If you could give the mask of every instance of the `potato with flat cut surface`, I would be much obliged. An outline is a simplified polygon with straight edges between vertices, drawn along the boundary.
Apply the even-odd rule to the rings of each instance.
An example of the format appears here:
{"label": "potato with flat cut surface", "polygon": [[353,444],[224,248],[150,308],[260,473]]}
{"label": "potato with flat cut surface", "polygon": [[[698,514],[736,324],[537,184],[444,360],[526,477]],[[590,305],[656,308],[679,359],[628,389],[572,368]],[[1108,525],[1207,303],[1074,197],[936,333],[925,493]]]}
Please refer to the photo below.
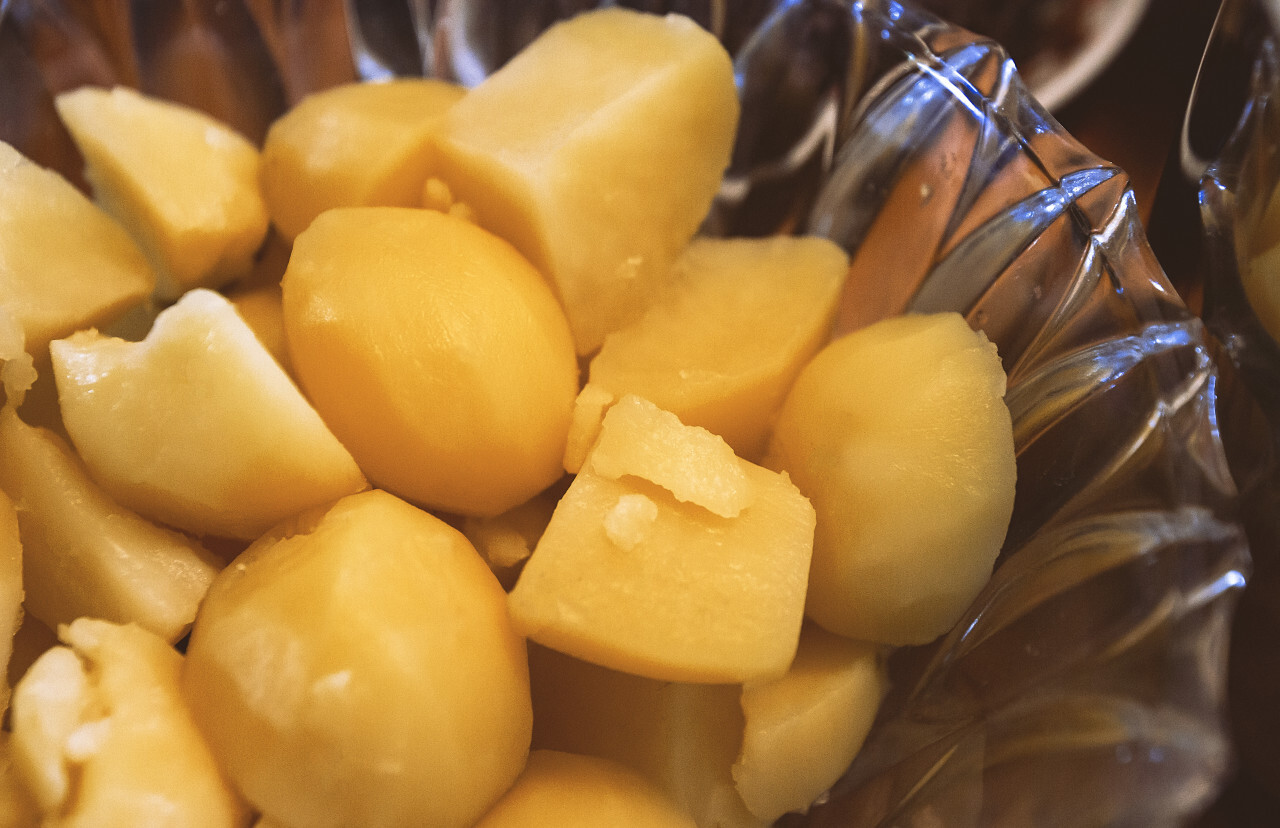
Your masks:
{"label": "potato with flat cut surface", "polygon": [[578,368],[565,316],[539,273],[506,242],[469,222],[435,211],[390,206],[329,209],[298,237],[282,284],[285,331],[294,370],[304,391],[374,484],[418,504],[462,514],[494,516],[529,499],[559,479],[574,398],[578,388]]}
{"label": "potato with flat cut surface", "polygon": [[744,715],[743,747],[731,770],[737,788],[749,810],[768,823],[791,811],[804,811],[839,779],[858,754],[875,718],[887,685],[880,647],[838,636],[807,623],[802,632],[796,658],[785,675],[775,680],[749,684],[742,689],[741,702]]}
{"label": "potato with flat cut surface", "polygon": [[171,301],[193,286],[218,287],[249,274],[270,222],[258,186],[259,149],[224,123],[198,110],[146,95],[126,87],[103,88],[82,87],[55,97],[57,111],[86,161],[85,176],[93,188],[96,200],[129,230],[156,269],[158,297]]}
{"label": "potato with flat cut surface", "polygon": [[119,502],[149,517],[193,533],[250,540],[286,518],[368,487],[354,460],[226,298],[212,291],[197,288],[160,314],[145,340],[135,343],[86,331],[50,345],[64,423],[74,445],[97,481]]}
{"label": "potato with flat cut surface", "polygon": [[553,751],[533,751],[524,771],[514,785],[475,828],[595,828],[599,826],[627,826],[631,828],[695,828],[693,820],[658,789],[632,770],[605,759]]}
{"label": "potato with flat cut surface", "polygon": [[227,783],[192,719],[178,689],[183,657],[164,641],[134,625],[118,625],[86,617],[60,629],[65,646],[56,646],[40,657],[14,689],[11,750],[18,775],[43,816],[42,824],[68,827],[155,825],[162,816],[164,826],[199,828],[234,828],[249,825],[249,811]]}
{"label": "potato with flat cut surface", "polygon": [[346,497],[327,510],[314,512],[264,536],[233,562],[211,588],[190,638],[182,686],[195,718],[231,779],[256,807],[292,828],[316,826],[468,826],[514,782],[526,760],[532,727],[525,642],[512,628],[502,587],[464,537],[439,519],[380,490]]}
{"label": "potato with flat cut surface", "polygon": [[134,622],[171,643],[181,638],[194,620],[199,603],[222,564],[199,543],[179,533],[158,526],[115,502],[92,479],[81,461],[62,438],[47,429],[29,426],[8,407],[0,410],[0,488],[20,507],[18,519],[24,553],[23,576],[25,612],[52,628],[87,615],[119,623]]}
{"label": "potato with flat cut surface", "polygon": [[1004,403],[1005,374],[994,345],[956,313],[894,317],[849,334],[827,346],[803,370],[788,395],[772,437],[766,466],[786,471],[812,501],[818,516],[806,612],[826,629],[853,638],[896,645],[928,643],[950,628],[989,578],[1012,514],[1016,469],[1010,414]]}
{"label": "potato with flat cut surface", "polygon": [[274,225],[286,239],[293,240],[324,210],[341,206],[420,206],[426,180],[434,168],[434,148],[431,141],[445,112],[466,93],[463,87],[432,78],[403,78],[382,82],[345,84],[310,94],[272,124],[263,143],[260,174],[261,188]]}
{"label": "potato with flat cut surface", "polygon": [[0,235],[0,311],[11,317],[24,334],[25,349],[34,356],[41,356],[49,341],[88,326],[104,325],[150,297],[156,281],[154,272],[135,242],[121,226],[58,174],[34,164],[4,142],[0,142]]}
{"label": "potato with flat cut surface", "polygon": [[619,7],[584,13],[552,26],[509,62],[470,91],[446,115],[438,142],[440,175],[456,199],[468,205],[478,223],[510,241],[550,279],[564,305],[580,355],[596,351],[607,333],[632,320],[643,310],[708,211],[730,158],[739,110],[731,58],[714,36],[686,17],[647,15]]}
{"label": "potato with flat cut surface", "polygon": [[701,428],[686,426],[651,404],[633,397],[617,402],[605,416],[597,443],[561,500],[510,596],[511,613],[520,631],[539,643],[614,669],[672,681],[730,683],[783,674],[792,659],[799,634],[814,527],[812,506],[785,477],[737,458],[720,438]]}
{"label": "potato with flat cut surface", "polygon": [[636,394],[677,415],[686,424],[701,426],[721,436],[742,457],[757,461],[764,451],[769,430],[786,393],[802,366],[827,342],[848,267],[848,257],[836,244],[818,237],[779,237],[766,238],[694,239],[676,261],[672,280],[639,320],[608,335],[590,365],[590,383],[617,395]]}

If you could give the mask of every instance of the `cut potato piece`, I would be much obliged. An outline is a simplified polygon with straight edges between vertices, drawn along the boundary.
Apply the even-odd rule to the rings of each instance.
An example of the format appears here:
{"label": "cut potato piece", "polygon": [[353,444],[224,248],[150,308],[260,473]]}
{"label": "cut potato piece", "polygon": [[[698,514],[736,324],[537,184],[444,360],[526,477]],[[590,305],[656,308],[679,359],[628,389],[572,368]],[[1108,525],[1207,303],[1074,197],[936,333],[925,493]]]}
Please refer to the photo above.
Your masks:
{"label": "cut potato piece", "polygon": [[33,386],[37,378],[33,357],[26,351],[25,338],[22,327],[6,306],[0,304],[0,405],[9,405],[15,409],[21,406],[26,394]]}
{"label": "cut potato piece", "polygon": [[532,552],[550,520],[556,505],[567,488],[569,481],[567,476],[525,503],[494,517],[464,517],[461,530],[507,590],[516,582],[520,569]]}
{"label": "cut potato piece", "polygon": [[144,515],[193,533],[252,539],[285,518],[367,487],[357,464],[227,300],[212,291],[197,288],[159,315],[145,341],[136,344],[86,331],[50,345],[65,428],[95,479],[118,501]]}
{"label": "cut potato piece", "polygon": [[17,515],[10,498],[0,489],[0,672],[0,717],[7,709],[10,693],[10,687],[7,679],[8,669],[13,652],[14,638],[22,620],[23,587],[22,552]]}
{"label": "cut potato piece", "polygon": [[[799,633],[814,525],[813,508],[785,477],[733,457],[745,479],[750,503],[734,518],[721,517],[698,505],[678,501],[667,488],[628,473],[612,480],[594,471],[594,451],[565,494],[512,592],[510,606],[518,627],[535,641],[598,664],[654,678],[681,681],[730,683],[783,674],[793,657]],[[640,419],[606,417],[597,446],[632,444],[658,453],[664,446]],[[664,480],[664,485],[698,491],[701,480]],[[677,436],[667,450],[681,453],[689,439]],[[678,426],[718,440],[703,430]],[[649,467],[664,465],[651,457]],[[680,467],[674,459],[665,469]]]}
{"label": "cut potato piece", "polygon": [[764,824],[749,813],[736,791],[730,771],[742,745],[743,717],[740,705],[741,687],[737,685],[672,683],[644,678],[592,664],[532,643],[529,656],[534,715],[533,747],[608,758],[636,770],[682,806],[704,828],[755,828]]}
{"label": "cut potato piece", "polygon": [[32,163],[6,143],[0,142],[0,237],[0,298],[4,314],[12,317],[25,333],[25,351],[37,357],[43,353],[49,341],[88,326],[104,325],[150,297],[157,278],[141,251],[124,229],[58,174]]}
{"label": "cut potato piece", "polygon": [[853,761],[871,727],[885,690],[886,679],[878,646],[840,637],[813,625],[804,626],[796,658],[787,674],[773,681],[750,684],[743,688],[744,734],[742,751],[731,771],[746,807],[763,820],[772,822],[788,812],[805,810],[836,782]]}
{"label": "cut potato piece", "polygon": [[716,515],[727,518],[737,517],[754,499],[755,491],[741,462],[724,440],[702,428],[686,426],[673,414],[661,410],[649,401],[629,395],[612,406],[604,416],[599,436],[588,457],[590,472],[611,481],[632,475],[665,488],[679,501],[701,506]]}
{"label": "cut potato piece", "polygon": [[135,622],[168,641],[178,641],[192,623],[198,605],[221,564],[199,544],[175,532],[162,529],[117,504],[98,487],[64,441],[51,432],[26,425],[10,408],[0,410],[0,486],[15,503],[22,541],[26,611],[52,628],[86,615],[122,623]]}
{"label": "cut potato piece", "polygon": [[724,438],[740,457],[756,460],[763,454],[770,428],[787,391],[802,367],[827,341],[848,266],[848,256],[834,243],[818,237],[774,237],[765,239],[694,239],[675,264],[673,281],[641,319],[608,335],[590,366],[590,381],[617,396],[636,394],[675,414],[686,424],[703,427]]}
{"label": "cut potato piece", "polygon": [[605,759],[568,753],[544,750],[531,752],[525,769],[514,785],[475,828],[595,828],[599,826],[627,826],[631,828],[696,828],[692,818],[647,780],[629,768]]}
{"label": "cut potato piece", "polygon": [[248,825],[248,811],[223,779],[211,754],[191,719],[178,689],[182,657],[162,640],[134,625],[120,626],[86,617],[61,630],[67,645],[53,648],[39,659],[15,689],[12,721],[14,762],[49,825],[80,826],[152,825],[161,814],[165,825],[217,828]]}
{"label": "cut potato piece", "polygon": [[210,590],[189,642],[183,687],[194,714],[231,778],[256,807],[288,826],[468,826],[514,782],[526,759],[532,727],[525,642],[513,631],[501,586],[463,536],[442,521],[377,489],[345,498],[325,512],[312,514],[262,538],[228,567]]}
{"label": "cut potato piece", "polygon": [[84,87],[56,96],[57,111],[86,161],[85,177],[93,187],[95,198],[131,232],[156,269],[158,297],[170,301],[195,286],[217,287],[249,274],[270,222],[258,188],[259,150],[233,129],[203,112],[146,95],[125,87],[109,89]]}
{"label": "cut potato piece", "polygon": [[442,115],[465,93],[465,88],[436,79],[406,78],[378,83],[349,83],[310,94],[272,124],[263,143],[260,178],[263,195],[275,226],[286,239],[293,240],[324,210],[342,206],[420,206],[425,182],[434,168],[432,139]]}
{"label": "cut potato piece", "polygon": [[579,373],[565,316],[541,276],[508,243],[466,221],[430,210],[390,207],[361,207],[327,210],[298,238],[283,282],[285,325],[292,362],[303,388],[374,484],[416,503],[460,514],[496,515],[529,499],[562,477],[562,462]]}
{"label": "cut potato piece", "polygon": [[615,8],[585,13],[554,26],[470,92],[445,117],[439,144],[440,175],[457,199],[469,205],[479,223],[510,241],[553,282],[563,303],[580,355],[596,351],[606,334],[637,317],[669,274],[670,266],[705,217],[730,158],[739,111],[731,60],[716,38],[689,19],[675,15],[663,17]]}
{"label": "cut potato piece", "polygon": [[587,383],[575,399],[564,457],[564,469],[571,474],[578,473],[599,436],[604,415],[608,408],[617,401],[614,395],[598,385]]}
{"label": "cut potato piece", "polygon": [[1005,375],[994,345],[956,313],[891,318],[843,337],[825,348],[800,374],[787,398],[772,437],[767,465],[785,470],[812,501],[818,517],[808,595],[807,614],[828,630],[853,638],[898,645],[927,643],[951,628],[989,578],[1007,530],[1013,507],[1016,470],[1010,415],[1003,401]]}

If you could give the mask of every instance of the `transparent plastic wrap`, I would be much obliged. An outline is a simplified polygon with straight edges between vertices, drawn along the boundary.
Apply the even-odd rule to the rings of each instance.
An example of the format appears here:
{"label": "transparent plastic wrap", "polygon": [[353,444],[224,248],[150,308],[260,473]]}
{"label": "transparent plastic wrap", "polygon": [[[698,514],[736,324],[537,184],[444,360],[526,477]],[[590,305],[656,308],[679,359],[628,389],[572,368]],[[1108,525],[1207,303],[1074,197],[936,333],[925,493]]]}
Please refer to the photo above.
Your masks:
{"label": "transparent plastic wrap", "polygon": [[[1232,760],[1223,717],[1228,624],[1250,563],[1216,415],[1218,376],[1201,324],[1170,286],[1145,239],[1125,174],[1076,142],[1029,96],[1002,47],[896,2],[657,0],[622,4],[688,14],[717,34],[735,56],[743,110],[734,159],[703,231],[714,235],[818,232],[844,245],[854,259],[838,333],[902,312],[957,310],[996,343],[1007,371],[1018,458],[1018,490],[1012,523],[993,578],[951,633],[930,646],[900,650],[891,661],[892,687],[865,748],[842,781],[807,814],[783,817],[783,825],[1176,825],[1210,802]],[[80,162],[53,114],[50,95],[81,84],[123,83],[207,109],[258,139],[274,115],[309,91],[349,79],[427,73],[475,84],[553,21],[594,3],[211,0],[107,2],[4,0],[0,39],[0,137],[76,179]]]}

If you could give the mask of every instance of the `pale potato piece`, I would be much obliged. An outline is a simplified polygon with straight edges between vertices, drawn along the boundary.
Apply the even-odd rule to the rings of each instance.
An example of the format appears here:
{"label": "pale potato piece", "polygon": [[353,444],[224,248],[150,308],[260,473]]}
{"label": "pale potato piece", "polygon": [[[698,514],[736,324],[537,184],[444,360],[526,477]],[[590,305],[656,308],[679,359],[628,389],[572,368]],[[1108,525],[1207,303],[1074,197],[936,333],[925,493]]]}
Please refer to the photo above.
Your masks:
{"label": "pale potato piece", "polygon": [[786,471],[812,501],[818,516],[807,602],[807,614],[828,630],[853,638],[896,645],[927,643],[950,629],[990,577],[1012,514],[1016,469],[1010,414],[1004,403],[1005,375],[994,345],[956,313],[893,317],[845,336],[827,347],[805,367],[788,395],[771,440],[767,466]]}
{"label": "pale potato piece", "polygon": [[603,419],[599,435],[588,456],[589,471],[610,481],[630,476],[649,481],[667,490],[679,501],[698,505],[721,517],[734,518],[751,505],[756,493],[739,459],[724,440],[704,429],[685,425],[673,414],[660,409],[651,402],[629,394],[609,408]]}
{"label": "pale potato piece", "polygon": [[0,305],[0,405],[9,405],[15,408],[21,406],[27,391],[31,389],[37,378],[33,359],[26,349],[24,332],[22,328],[7,306]]}
{"label": "pale potato piece", "polygon": [[57,95],[54,106],[86,161],[85,176],[93,187],[95,198],[131,232],[152,263],[158,277],[157,296],[170,301],[196,286],[217,287],[249,274],[270,222],[258,186],[259,152],[253,144],[225,124],[200,111],[117,86],[111,89],[84,87]]}
{"label": "pale potato piece", "polygon": [[767,238],[695,238],[675,262],[673,279],[641,319],[608,335],[590,365],[590,381],[617,396],[635,394],[678,416],[685,424],[701,426],[724,438],[740,457],[756,460],[763,454],[770,428],[787,391],[802,367],[827,342],[848,267],[848,257],[841,248],[824,238],[779,236]]}
{"label": "pale potato piece", "polygon": [[22,619],[23,584],[22,551],[17,514],[9,497],[0,489],[0,717],[7,710],[10,693],[10,687],[7,679],[8,669],[13,652],[13,641]]}
{"label": "pale potato piece", "polygon": [[207,596],[189,642],[182,688],[194,715],[226,771],[255,807],[292,828],[315,826],[469,826],[511,785],[525,764],[532,726],[525,641],[512,628],[502,587],[462,535],[438,519],[380,490],[345,497],[326,511],[317,511],[260,539],[223,572]]}
{"label": "pale potato piece", "polygon": [[434,166],[433,137],[443,114],[466,93],[462,86],[431,78],[404,78],[375,83],[360,82],[344,84],[310,94],[274,122],[267,133],[262,149],[260,179],[263,195],[275,226],[286,239],[293,240],[324,210],[342,206],[420,206],[425,183]]}
{"label": "pale potato piece", "polygon": [[696,828],[693,819],[647,780],[628,768],[605,759],[553,751],[533,751],[523,772],[514,785],[477,824],[476,828],[596,828],[600,826],[627,826],[631,828]]}
{"label": "pale potato piece", "polygon": [[161,528],[116,503],[93,482],[86,469],[63,440],[50,431],[26,425],[10,408],[0,410],[0,487],[15,503],[22,542],[26,612],[52,628],[86,615],[122,623],[135,622],[170,642],[178,640],[192,624],[198,604],[222,564],[198,543],[178,533]]}
{"label": "pale potato piece", "polygon": [[737,788],[749,810],[764,821],[772,822],[790,811],[804,811],[839,779],[861,748],[875,718],[887,684],[880,647],[834,635],[812,624],[804,626],[795,660],[785,676],[772,681],[748,684],[743,689],[744,734],[742,751],[731,769]]}
{"label": "pale potato piece", "polygon": [[533,747],[604,757],[635,769],[688,811],[699,826],[726,828],[757,828],[764,824],[747,810],[736,790],[730,769],[742,746],[744,724],[738,685],[673,683],[644,678],[591,664],[533,643],[529,655],[534,717]]}
{"label": "pale potato piece", "polygon": [[132,624],[121,626],[85,617],[61,629],[67,646],[55,647],[39,659],[14,690],[12,723],[14,760],[18,771],[39,805],[44,825],[71,828],[116,825],[150,825],[163,815],[164,825],[220,828],[247,825],[249,814],[237,796],[227,785],[178,692],[182,656],[157,637]]}
{"label": "pale potato piece", "polygon": [[150,297],[157,277],[137,245],[121,226],[58,174],[32,163],[9,145],[0,141],[0,236],[0,295],[3,299],[3,314],[12,317],[24,333],[26,352],[38,357],[44,352],[49,341],[85,327],[106,324]]}
{"label": "pale potato piece", "polygon": [[563,462],[565,470],[571,474],[576,474],[580,469],[592,447],[598,438],[605,413],[616,401],[616,396],[600,386],[588,382],[575,399]]}
{"label": "pale potato piece", "polygon": [[195,289],[161,314],[145,340],[135,343],[87,332],[50,344],[64,424],[76,448],[98,483],[119,502],[149,517],[193,533],[252,539],[285,518],[365,488],[367,483],[351,456],[227,300],[210,290]]}
{"label": "pale potato piece", "polygon": [[579,372],[565,316],[539,273],[505,241],[466,221],[430,210],[392,207],[358,207],[329,209],[298,237],[283,283],[285,329],[293,366],[308,396],[375,485],[418,504],[458,514],[493,516],[524,502],[562,477],[562,462]]}
{"label": "pale potato piece", "polygon": [[553,282],[567,313],[579,355],[596,351],[606,334],[637,317],[669,274],[670,266],[705,217],[730,158],[739,111],[731,59],[715,37],[689,19],[677,15],[655,16],[616,7],[582,14],[553,26],[465,96],[445,116],[439,143],[440,175],[457,199],[469,205],[478,223],[510,241]]}
{"label": "pale potato piece", "polygon": [[[535,641],[607,667],[659,679],[699,682],[737,682],[784,673],[793,656],[799,633],[814,525],[813,509],[787,478],[733,457],[747,483],[751,503],[730,519],[693,503],[682,503],[667,489],[629,473],[611,479],[595,472],[594,451],[563,497],[510,596],[511,613],[519,629]],[[606,418],[595,452],[603,445],[635,445],[653,452],[683,452],[689,439],[664,428],[649,432],[645,419]],[[697,490],[697,479],[667,483]],[[661,456],[647,461],[650,467],[664,466]],[[678,457],[665,468],[679,469]]]}

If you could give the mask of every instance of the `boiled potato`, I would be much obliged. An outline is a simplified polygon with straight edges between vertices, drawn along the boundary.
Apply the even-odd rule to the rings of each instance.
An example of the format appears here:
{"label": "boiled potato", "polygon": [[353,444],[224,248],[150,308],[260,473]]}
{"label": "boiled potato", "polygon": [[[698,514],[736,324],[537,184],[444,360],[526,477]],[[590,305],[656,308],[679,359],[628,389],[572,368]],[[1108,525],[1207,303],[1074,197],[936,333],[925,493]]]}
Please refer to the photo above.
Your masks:
{"label": "boiled potato", "polygon": [[826,629],[853,638],[896,645],[927,643],[950,629],[989,578],[1006,533],[1013,507],[1016,470],[1010,415],[1003,401],[1005,375],[994,345],[956,313],[906,316],[884,320],[831,343],[804,368],[788,395],[771,440],[767,465],[787,472],[812,503],[818,515],[806,613]]}
{"label": "boiled potato", "polygon": [[193,539],[157,526],[112,500],[96,483],[65,441],[49,430],[28,426],[9,408],[0,409],[0,487],[20,508],[17,514],[23,550],[24,605],[26,612],[53,628],[86,615],[121,623],[134,622],[171,643],[184,635],[194,619],[199,603],[222,563]]}
{"label": "boiled potato", "polygon": [[283,283],[283,308],[288,347],[295,370],[310,399],[374,484],[418,504],[463,514],[496,515],[529,499],[562,476],[561,464],[579,375],[566,318],[540,275],[507,243],[466,221],[432,210],[389,207],[358,207],[327,210],[298,238]]}
{"label": "boiled potato", "polygon": [[201,111],[145,95],[124,86],[110,89],[82,87],[55,97],[57,111],[86,161],[85,176],[92,186],[96,200],[131,232],[155,268],[159,298],[174,300],[184,291],[197,286],[217,287],[249,274],[270,222],[258,186],[259,153],[256,147],[233,129]]}
{"label": "boiled potato", "polygon": [[10,733],[0,731],[0,828],[36,828],[40,825],[39,812],[19,775],[13,760]]}
{"label": "boiled potato", "polygon": [[[814,529],[812,506],[785,477],[733,457],[721,439],[697,427],[670,424],[655,407],[635,399],[618,403],[606,414],[595,449],[562,498],[510,596],[511,613],[520,631],[535,641],[597,664],[653,678],[677,681],[731,683],[784,673],[794,654],[803,614],[804,592]],[[726,467],[732,478],[687,466],[684,447],[704,441],[718,443],[730,462],[717,457],[711,471]],[[702,504],[736,503],[742,510],[728,518]],[[596,471],[596,453],[603,451],[600,461],[607,473]]]}
{"label": "boiled potato", "polygon": [[529,656],[534,715],[533,747],[603,757],[634,769],[688,811],[701,828],[762,828],[763,822],[748,811],[736,790],[731,769],[742,747],[744,722],[740,701],[742,689],[739,685],[674,683],[649,679],[595,665],[532,643]]}
{"label": "boiled potato", "polygon": [[671,265],[705,217],[730,158],[739,111],[731,59],[715,37],[686,17],[647,15],[618,7],[578,15],[552,27],[455,105],[444,118],[439,139],[439,175],[457,199],[468,205],[478,222],[514,244],[553,283],[564,306],[580,355],[596,351],[606,334],[637,317],[667,277]]}
{"label": "boiled potato", "polygon": [[590,365],[590,383],[617,395],[636,394],[677,415],[686,424],[701,426],[721,436],[742,458],[758,459],[764,452],[769,430],[786,393],[801,368],[827,340],[848,267],[848,257],[836,244],[818,237],[779,237],[760,239],[694,239],[675,262],[673,281],[639,320],[608,335]]}
{"label": "boiled potato", "polygon": [[383,82],[344,84],[310,94],[272,124],[262,147],[260,178],[262,191],[274,224],[286,239],[293,240],[324,210],[341,206],[420,206],[425,182],[434,167],[433,137],[443,114],[466,92],[462,87],[435,79],[405,78]]}
{"label": "boiled potato", "polygon": [[525,641],[513,631],[501,586],[463,536],[445,523],[381,490],[348,497],[262,537],[225,570],[207,595],[188,646],[182,686],[194,716],[229,776],[255,807],[292,828],[316,826],[468,826],[510,786],[523,767],[530,744],[531,714]]}
{"label": "boiled potato", "polygon": [[856,757],[875,719],[887,682],[880,647],[840,637],[811,624],[804,627],[795,659],[786,675],[774,680],[745,685],[741,695],[744,723],[743,745],[731,771],[738,790],[749,810],[768,823],[791,811],[804,811],[836,782]]}
{"label": "boiled potato", "polygon": [[197,288],[160,314],[145,341],[134,343],[86,331],[50,345],[64,424],[81,457],[101,486],[122,504],[156,520],[193,533],[251,540],[284,519],[368,486],[354,460],[228,301],[213,291]]}
{"label": "boiled potato", "polygon": [[514,785],[478,824],[476,828],[595,828],[599,826],[627,826],[631,828],[696,828],[693,820],[659,790],[632,770],[605,759],[552,751],[533,751],[523,772]]}
{"label": "boiled potato", "polygon": [[0,314],[11,318],[23,332],[26,352],[40,357],[50,341],[84,327],[108,323],[150,296],[157,278],[136,243],[120,225],[55,172],[37,166],[4,142],[0,142],[0,231]]}
{"label": "boiled potato", "polygon": [[12,748],[18,773],[44,817],[43,826],[113,826],[154,825],[163,816],[163,825],[219,828],[248,825],[248,811],[225,781],[178,692],[182,656],[159,638],[133,625],[122,626],[84,617],[61,629],[66,646],[56,647],[41,656],[15,688],[12,715]]}

